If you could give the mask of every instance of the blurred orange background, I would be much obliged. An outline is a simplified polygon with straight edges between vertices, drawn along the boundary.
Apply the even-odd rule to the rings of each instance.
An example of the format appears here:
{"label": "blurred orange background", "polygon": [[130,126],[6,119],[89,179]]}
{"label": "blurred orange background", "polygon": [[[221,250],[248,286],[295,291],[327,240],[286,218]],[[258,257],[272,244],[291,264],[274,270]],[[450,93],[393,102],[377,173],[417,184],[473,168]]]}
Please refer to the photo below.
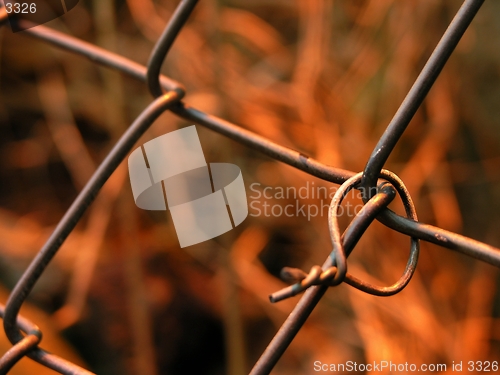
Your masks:
{"label": "blurred orange background", "polygon": [[[114,173],[35,287],[26,314],[55,340],[41,345],[100,374],[247,374],[300,297],[272,305],[267,296],[287,285],[277,276],[284,265],[306,269],[323,262],[331,248],[326,216],[250,215],[237,229],[208,242],[180,249],[169,213],[144,211],[134,205],[125,161]],[[291,2],[280,0],[201,0],[176,41],[163,66],[163,73],[186,85],[185,102],[328,164],[357,172],[363,170],[370,153],[462,2],[457,0],[316,0]],[[143,83],[82,58],[3,27],[0,33],[0,282],[10,290],[109,149],[152,99]],[[423,242],[416,274],[404,292],[390,298],[372,297],[343,284],[329,290],[272,374],[314,374],[314,361],[329,363],[389,361],[396,363],[432,364],[460,362],[500,360],[500,300],[498,270],[492,266]],[[500,248],[500,2],[486,1],[385,166],[403,179],[414,199],[419,219]],[[178,2],[167,0],[81,0],[76,8],[48,25],[146,65],[150,52]],[[335,187],[197,125],[207,162],[235,162],[241,169],[251,204],[256,189]],[[348,260],[350,273],[385,286],[395,282],[405,267],[409,249],[409,239],[374,222]],[[189,123],[167,112],[144,134],[139,144]],[[265,200],[270,206],[319,205],[317,197],[282,198],[274,196]],[[24,358],[11,374],[43,373],[41,367]],[[2,354],[10,347],[2,333]],[[392,203],[396,211],[403,212],[399,203]]]}

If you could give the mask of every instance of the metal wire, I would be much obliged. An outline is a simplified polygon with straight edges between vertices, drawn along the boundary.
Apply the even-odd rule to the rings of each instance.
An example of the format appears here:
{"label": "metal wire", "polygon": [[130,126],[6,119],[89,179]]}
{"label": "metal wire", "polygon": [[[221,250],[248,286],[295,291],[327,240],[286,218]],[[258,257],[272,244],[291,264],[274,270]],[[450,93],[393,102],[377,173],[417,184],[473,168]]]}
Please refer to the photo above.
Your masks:
{"label": "metal wire", "polygon": [[[415,269],[418,256],[418,239],[428,241],[500,267],[500,250],[470,238],[429,225],[418,222],[410,196],[397,176],[381,169],[441,71],[462,36],[485,0],[465,0],[372,153],[362,174],[329,166],[289,148],[282,146],[237,125],[198,110],[182,102],[186,90],[181,84],[160,74],[161,67],[178,34],[196,5],[197,0],[182,0],[153,49],[147,68],[128,59],[73,37],[43,26],[27,29],[24,33],[63,49],[83,56],[98,64],[120,71],[146,83],[155,99],[130,126],[104,160],[63,217],[50,237],[26,270],[12,291],[5,309],[0,308],[0,313],[4,321],[4,329],[13,346],[0,360],[0,374],[5,373],[24,355],[62,374],[90,374],[90,372],[40,348],[41,332],[19,315],[20,309],[36,282],[64,241],[74,228],[105,182],[125,157],[138,139],[161,114],[168,110],[180,117],[203,126],[266,155],[321,179],[343,185],[344,192],[332,203],[332,211],[340,204],[344,193],[353,187],[362,190],[365,205],[340,238],[334,216],[330,216],[333,250],[322,267],[314,266],[309,274],[297,269],[285,269],[285,275],[297,283],[269,297],[275,302],[306,290],[303,296],[255,365],[250,374],[268,375],[328,288],[343,281],[368,293],[379,295],[390,295],[398,292],[407,285]],[[376,287],[356,278],[348,273],[346,259],[369,225],[375,218],[390,228],[410,236],[412,243],[407,267],[401,279],[391,287]],[[386,207],[394,198],[397,192],[403,200],[408,218],[397,215]],[[0,25],[7,23],[7,14],[4,8],[0,8]],[[382,182],[374,193],[379,177],[390,182]]]}
{"label": "metal wire", "polygon": [[[309,286],[303,296],[288,317],[252,369],[249,375],[269,374],[309,316],[328,288],[328,283],[320,282],[319,285]],[[348,229],[344,232],[343,245],[347,253],[351,250],[364,232],[367,226],[376,216],[385,207],[394,199],[395,191],[393,187],[384,187],[380,192],[367,202],[365,206],[368,214],[355,216]],[[271,301],[278,301],[296,294],[304,289],[308,286],[304,284],[304,287],[292,286],[276,293],[270,296]],[[321,269],[327,271],[335,265],[332,257],[328,256]]]}
{"label": "metal wire", "polygon": [[[42,334],[38,327],[19,315],[16,323],[20,330],[21,330],[28,334],[21,340],[10,348],[0,359],[0,375],[6,374],[18,361],[39,344],[42,338]],[[5,310],[5,306],[0,304],[0,317],[4,318]]]}
{"label": "metal wire", "polygon": [[161,67],[167,54],[171,47],[177,35],[189,17],[198,1],[199,0],[182,0],[178,7],[176,9],[171,20],[165,29],[163,33],[154,47],[147,66],[147,83],[151,94],[155,97],[161,96],[163,93],[159,79]]}
{"label": "metal wire", "polygon": [[[92,177],[77,197],[57,226],[52,234],[22,276],[14,288],[8,299],[4,319],[4,330],[11,343],[16,344],[24,338],[15,323],[20,309],[34,285],[64,241],[74,228],[105,182],[118,166],[139,138],[160,115],[173,103],[179,99],[176,91],[159,97],[148,106],[127,130],[100,165]],[[45,351],[37,348],[31,351],[27,356],[57,371],[59,370],[54,367],[53,355],[49,357]]]}
{"label": "metal wire", "polygon": [[[362,185],[366,188],[363,193],[370,193],[369,186],[375,186],[378,176],[380,172],[392,151],[442,70],[458,43],[482,5],[485,0],[466,0],[461,7],[440,40],[418,77],[375,147],[365,167]],[[365,201],[369,196],[365,195]]]}
{"label": "metal wire", "polygon": [[[216,132],[279,161],[294,167],[318,178],[337,184],[341,184],[354,175],[354,172],[326,165],[299,152],[278,144],[228,121],[206,113],[205,113],[180,101],[171,107],[170,111],[182,118],[206,127]],[[421,223],[415,223],[401,216],[384,212],[382,215],[385,219],[384,224],[399,232],[433,243],[500,267],[500,254],[496,248],[473,239],[432,226]],[[146,81],[146,68],[128,59],[54,30],[41,26],[23,31],[26,34],[35,37],[72,52],[80,54],[99,64],[121,71],[141,81]],[[177,91],[183,97],[184,91],[181,85],[170,79],[162,76],[161,80],[163,89]]]}
{"label": "metal wire", "polygon": [[[404,273],[396,283],[388,287],[380,287],[372,285],[351,275],[347,274],[345,278],[346,283],[358,289],[370,294],[381,296],[388,296],[393,295],[401,291],[408,284],[416,269],[419,252],[419,242],[417,238],[411,237],[411,245],[409,257]],[[346,249],[341,240],[338,222],[338,209],[343,198],[351,188],[360,183],[364,173],[359,173],[344,183],[335,195],[330,206],[329,223],[330,233],[333,245],[333,253],[338,254],[349,254],[353,247]],[[410,195],[403,183],[395,174],[389,171],[381,170],[381,176],[392,184],[390,186],[395,188],[402,199],[408,218],[417,222],[417,216],[415,208]],[[367,215],[362,209],[357,215]],[[349,228],[345,231],[349,234]],[[339,196],[336,201],[337,194]]]}
{"label": "metal wire", "polygon": [[[352,277],[347,272],[347,268],[346,259],[369,225],[386,206],[394,199],[396,192],[393,186],[384,183],[379,188],[379,192],[366,203],[358,213],[345,231],[342,238],[339,233],[338,224],[334,219],[330,224],[330,228],[333,233],[332,238],[333,249],[330,255],[323,268],[319,266],[313,266],[309,274],[297,269],[285,268],[282,272],[283,279],[291,280],[296,279],[297,283],[280,291],[273,293],[270,297],[270,301],[274,303],[296,295],[313,285],[319,285],[334,286]],[[358,173],[342,185],[336,193],[332,200],[330,211],[334,211],[340,204],[346,193],[361,181],[362,173]],[[336,212],[330,212],[329,216],[336,215]],[[418,252],[418,246],[411,250]]]}

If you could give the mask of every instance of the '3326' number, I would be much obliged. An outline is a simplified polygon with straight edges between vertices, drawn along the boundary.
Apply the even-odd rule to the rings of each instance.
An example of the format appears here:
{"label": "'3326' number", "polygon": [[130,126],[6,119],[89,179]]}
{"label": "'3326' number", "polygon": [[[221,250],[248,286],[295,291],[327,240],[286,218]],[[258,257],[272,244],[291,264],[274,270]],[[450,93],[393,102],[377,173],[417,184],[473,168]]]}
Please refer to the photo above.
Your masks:
{"label": "'3326' number", "polygon": [[25,14],[30,13],[36,13],[36,3],[12,3],[6,2],[5,5],[7,13],[21,13]]}

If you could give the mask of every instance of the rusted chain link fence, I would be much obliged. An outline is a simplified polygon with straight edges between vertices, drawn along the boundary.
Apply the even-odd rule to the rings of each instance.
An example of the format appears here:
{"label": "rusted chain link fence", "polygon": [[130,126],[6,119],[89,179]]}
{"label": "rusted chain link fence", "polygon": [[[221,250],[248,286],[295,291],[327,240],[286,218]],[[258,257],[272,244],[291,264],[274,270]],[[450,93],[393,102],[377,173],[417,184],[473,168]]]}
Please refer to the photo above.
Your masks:
{"label": "rusted chain link fence", "polygon": [[[382,296],[395,295],[408,284],[416,268],[419,251],[419,241],[424,240],[500,267],[500,249],[419,221],[411,197],[404,184],[395,174],[382,168],[466,30],[482,5],[483,0],[466,0],[461,7],[428,60],[414,84],[375,147],[362,174],[329,166],[291,149],[284,147],[239,126],[191,107],[182,101],[186,90],[181,84],[160,74],[161,67],[178,34],[196,5],[197,0],[182,0],[153,50],[147,68],[128,59],[83,41],[43,26],[27,29],[26,33],[42,41],[91,59],[94,63],[118,70],[146,83],[154,99],[129,127],[97,169],[59,223],[48,240],[16,284],[5,307],[0,307],[5,332],[12,344],[12,348],[0,358],[0,373],[7,373],[22,357],[26,356],[62,374],[89,374],[90,372],[58,356],[43,350],[42,333],[35,324],[26,320],[18,313],[37,281],[109,177],[124,159],[141,136],[161,114],[168,111],[193,123],[201,125],[270,157],[321,179],[341,185],[331,204],[328,217],[333,250],[323,265],[313,267],[309,273],[293,268],[284,268],[282,277],[292,282],[291,286],[271,295],[270,300],[274,302],[305,292],[302,297],[253,368],[251,374],[269,374],[329,287],[345,282],[367,293]],[[346,259],[373,219],[411,238],[411,248],[406,268],[398,283],[387,287],[376,286],[359,279],[348,272]],[[361,190],[365,205],[341,235],[337,220],[337,212],[342,200],[351,189]],[[402,199],[407,217],[400,216],[386,207],[397,195]],[[3,7],[0,11],[0,24],[6,24],[7,15]]]}

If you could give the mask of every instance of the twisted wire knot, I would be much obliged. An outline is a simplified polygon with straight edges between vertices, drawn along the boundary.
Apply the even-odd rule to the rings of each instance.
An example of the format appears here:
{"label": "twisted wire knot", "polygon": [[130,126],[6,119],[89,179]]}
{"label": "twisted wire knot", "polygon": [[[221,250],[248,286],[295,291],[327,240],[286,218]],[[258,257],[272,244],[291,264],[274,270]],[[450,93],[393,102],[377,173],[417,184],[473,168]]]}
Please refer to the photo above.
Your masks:
{"label": "twisted wire knot", "polygon": [[294,284],[270,295],[270,301],[274,303],[296,295],[315,285],[321,285],[327,287],[336,286],[344,281],[348,284],[367,293],[380,296],[388,296],[398,293],[407,285],[415,271],[419,252],[419,240],[412,237],[409,258],[404,273],[396,283],[387,287],[376,286],[359,279],[347,272],[347,258],[372,221],[379,216],[383,219],[391,211],[386,207],[395,197],[397,192],[402,199],[408,218],[416,221],[417,217],[413,203],[409,194],[402,181],[393,173],[383,169],[380,175],[384,180],[377,187],[377,193],[371,197],[358,213],[341,236],[338,221],[338,210],[342,201],[350,190],[358,187],[364,174],[358,173],[341,185],[334,196],[330,205],[328,218],[330,235],[332,242],[333,249],[323,267],[315,264],[308,273],[296,268],[284,267],[281,272],[281,279]]}
{"label": "twisted wire knot", "polygon": [[294,284],[275,293],[270,296],[270,301],[274,303],[296,295],[313,285],[323,285],[334,286],[340,283],[334,280],[338,269],[334,265],[324,270],[318,265],[313,266],[308,274],[302,270],[297,268],[285,267],[281,270],[280,276],[284,281],[293,282]]}

